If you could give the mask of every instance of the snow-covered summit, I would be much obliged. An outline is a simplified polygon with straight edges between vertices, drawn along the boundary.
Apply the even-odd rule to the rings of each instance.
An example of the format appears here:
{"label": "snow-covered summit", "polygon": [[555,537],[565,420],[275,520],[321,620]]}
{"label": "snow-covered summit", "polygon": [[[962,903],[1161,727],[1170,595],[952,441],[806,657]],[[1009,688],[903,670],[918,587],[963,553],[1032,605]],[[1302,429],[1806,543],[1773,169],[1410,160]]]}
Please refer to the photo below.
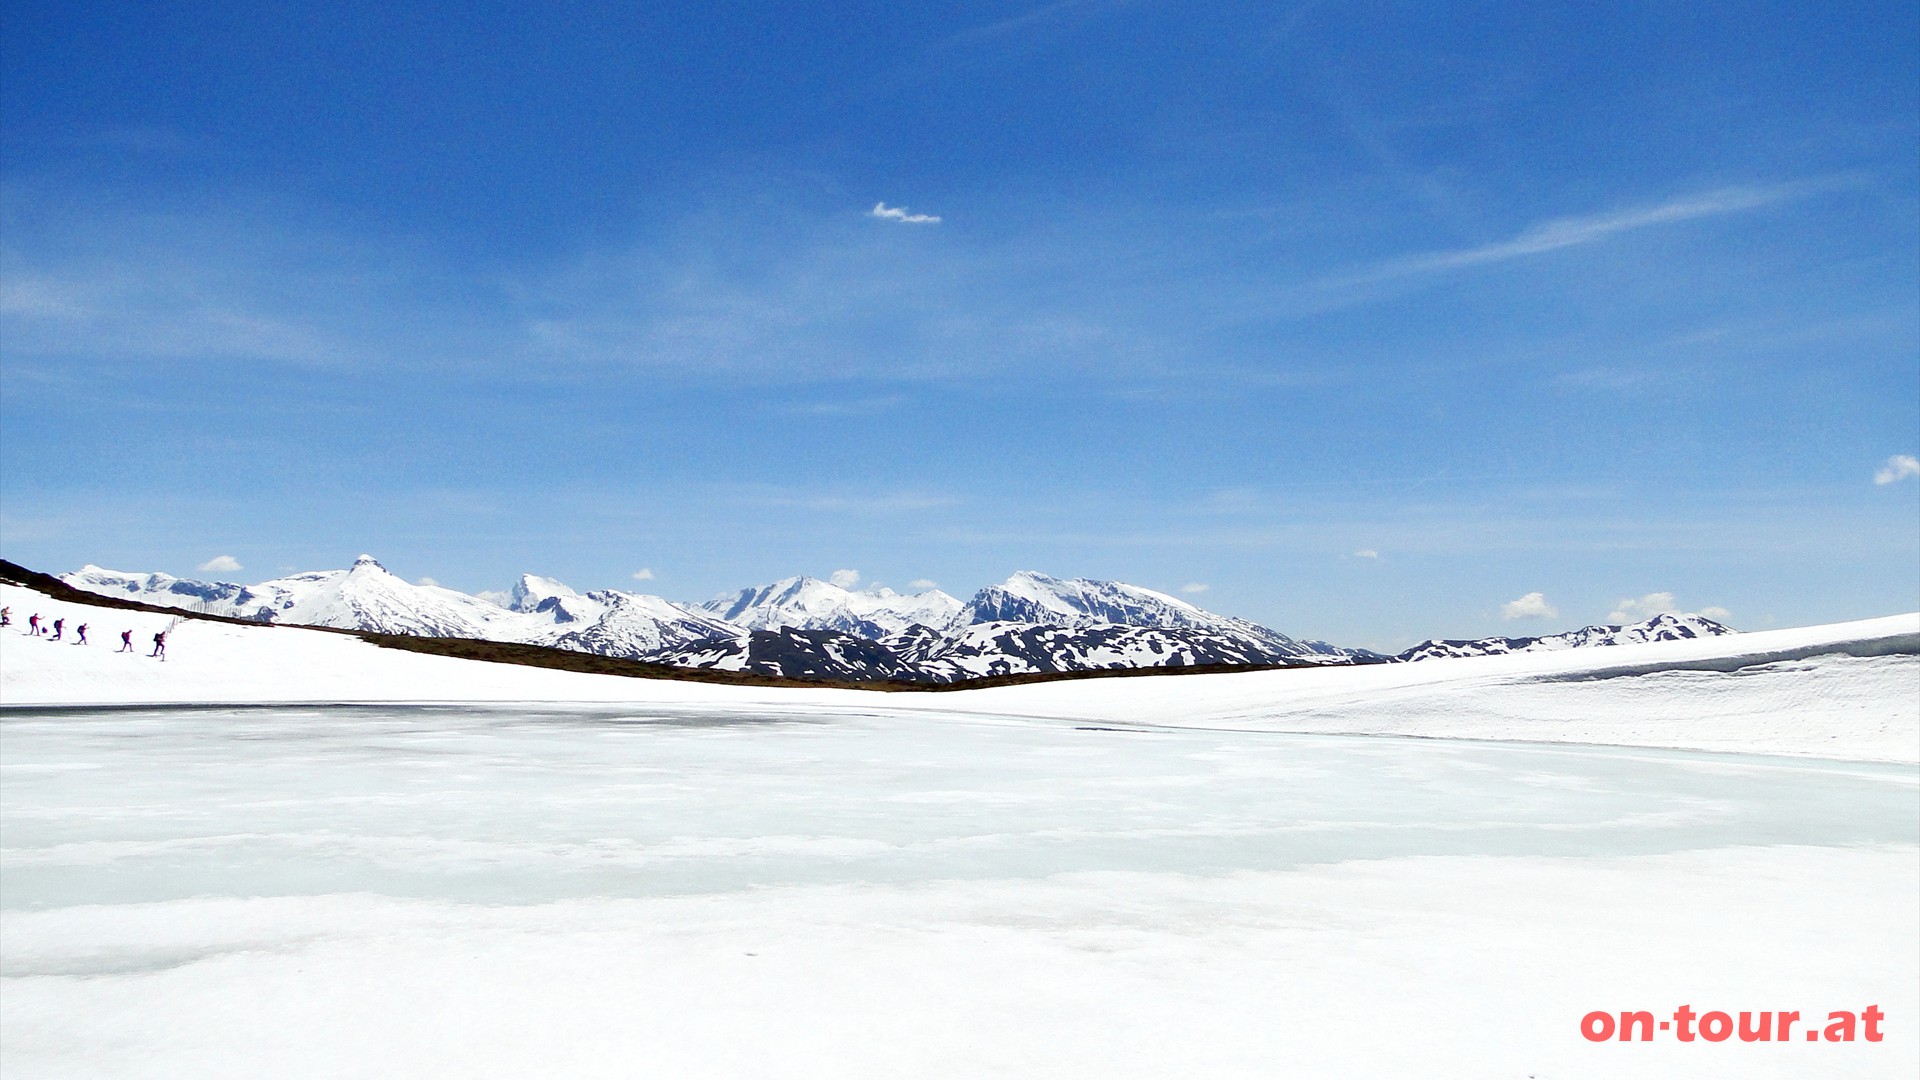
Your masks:
{"label": "snow-covered summit", "polygon": [[603,617],[609,605],[606,600],[583,595],[555,579],[528,573],[522,575],[508,595],[506,606],[511,611],[544,616],[546,621],[558,625],[573,626],[595,622]]}
{"label": "snow-covered summit", "polygon": [[902,594],[884,587],[855,591],[813,577],[797,576],[715,599],[701,606],[706,611],[749,630],[796,629],[831,630],[876,640],[915,625],[943,628],[953,623],[962,606],[957,599],[936,589],[914,594]]}
{"label": "snow-covered summit", "polygon": [[1055,627],[1086,629],[1110,625],[1205,632],[1277,657],[1325,658],[1346,655],[1319,643],[1304,644],[1250,620],[1216,614],[1164,593],[1125,583],[1078,578],[1063,579],[1032,571],[1019,571],[1001,584],[980,589],[955,619],[955,628],[993,623],[1019,623]]}
{"label": "snow-covered summit", "polygon": [[1214,628],[1222,618],[1167,594],[1123,583],[1083,579],[1063,579],[1033,571],[1018,571],[1001,584],[982,588],[965,607],[962,623],[1018,622],[1062,626],[1083,626],[1099,624],[1201,628]]}

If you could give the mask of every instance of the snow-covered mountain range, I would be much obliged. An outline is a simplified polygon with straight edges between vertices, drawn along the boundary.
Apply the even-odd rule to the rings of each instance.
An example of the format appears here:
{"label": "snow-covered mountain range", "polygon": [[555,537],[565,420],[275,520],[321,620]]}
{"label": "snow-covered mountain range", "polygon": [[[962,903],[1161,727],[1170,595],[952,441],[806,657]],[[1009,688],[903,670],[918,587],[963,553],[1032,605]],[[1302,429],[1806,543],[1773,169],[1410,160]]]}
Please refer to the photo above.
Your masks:
{"label": "snow-covered mountain range", "polygon": [[1516,652],[1552,651],[1573,648],[1689,639],[1733,634],[1737,632],[1716,621],[1697,614],[1660,614],[1643,623],[1620,626],[1594,625],[1565,633],[1536,637],[1496,637],[1467,640],[1429,640],[1396,655],[1393,660],[1414,661],[1444,657],[1495,655]]}
{"label": "snow-covered mountain range", "polygon": [[349,569],[301,573],[249,586],[86,567],[62,577],[69,585],[95,593],[247,620],[415,635],[528,643],[653,662],[796,677],[945,683],[993,675],[1208,665],[1352,664],[1530,651],[1713,635],[1733,632],[1700,616],[1661,616],[1637,626],[1588,628],[1552,637],[1430,641],[1391,658],[1316,641],[1299,641],[1248,620],[1215,614],[1163,593],[1118,582],[1056,578],[1026,570],[979,591],[966,603],[937,590],[905,595],[883,587],[856,591],[810,577],[794,577],[696,605],[610,589],[580,593],[553,579],[524,574],[501,602],[440,587],[406,582],[364,554]]}

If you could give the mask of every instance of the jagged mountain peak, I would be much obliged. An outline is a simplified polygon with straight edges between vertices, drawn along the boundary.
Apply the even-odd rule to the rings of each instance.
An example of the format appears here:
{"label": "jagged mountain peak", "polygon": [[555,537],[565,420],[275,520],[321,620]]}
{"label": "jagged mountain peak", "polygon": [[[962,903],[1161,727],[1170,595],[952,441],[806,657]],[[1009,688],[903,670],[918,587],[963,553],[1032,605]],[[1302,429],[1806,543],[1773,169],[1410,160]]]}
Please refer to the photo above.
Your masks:
{"label": "jagged mountain peak", "polygon": [[506,607],[510,610],[521,612],[532,612],[540,609],[543,603],[573,599],[582,599],[581,595],[565,584],[555,579],[524,572],[510,591]]}

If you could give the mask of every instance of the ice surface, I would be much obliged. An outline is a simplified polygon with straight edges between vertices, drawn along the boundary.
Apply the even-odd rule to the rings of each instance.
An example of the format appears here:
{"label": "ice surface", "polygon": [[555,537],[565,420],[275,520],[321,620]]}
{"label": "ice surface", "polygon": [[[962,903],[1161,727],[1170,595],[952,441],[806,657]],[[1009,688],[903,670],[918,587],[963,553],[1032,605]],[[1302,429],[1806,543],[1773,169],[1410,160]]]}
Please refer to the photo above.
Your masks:
{"label": "ice surface", "polygon": [[503,902],[708,892],[770,885],[892,883],[1124,870],[1189,874],[1281,869],[1352,859],[1431,855],[1624,855],[1755,844],[1915,842],[1912,769],[1614,750],[1219,732],[1092,730],[1069,724],[958,717],[610,708],[366,708],[10,710],[0,717],[7,908],[170,900],[209,891],[236,895],[376,891],[412,897]]}
{"label": "ice surface", "polygon": [[1914,1024],[1892,1023],[1886,1044],[1850,1046],[1590,1046],[1576,1034],[1590,1008],[1864,1008],[1920,1016],[1920,777],[1912,767],[1661,751],[1191,730],[1148,730],[982,715],[681,705],[23,709],[0,711],[0,1064],[8,1078],[52,1076],[1210,1076],[1910,1076],[1920,1059]]}

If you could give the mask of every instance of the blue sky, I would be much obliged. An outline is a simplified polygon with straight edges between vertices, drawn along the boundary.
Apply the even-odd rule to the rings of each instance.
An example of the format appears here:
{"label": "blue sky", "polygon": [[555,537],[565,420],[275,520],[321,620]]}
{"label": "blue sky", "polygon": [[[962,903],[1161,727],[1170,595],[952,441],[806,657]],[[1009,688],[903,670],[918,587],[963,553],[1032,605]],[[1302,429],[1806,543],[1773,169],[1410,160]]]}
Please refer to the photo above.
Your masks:
{"label": "blue sky", "polygon": [[58,572],[86,563],[187,573],[223,554],[251,581],[376,553],[394,571],[477,592],[526,572],[692,600],[786,575],[849,569],[898,588],[925,579],[961,594],[1023,568],[1138,582],[1299,635],[1383,648],[1434,636],[1548,632],[1670,602],[1751,630],[1920,609],[1920,482],[1897,459],[1920,453],[1920,23],[1913,4],[1225,4],[1101,3],[611,5],[43,4],[0,7],[0,540],[7,558]]}

